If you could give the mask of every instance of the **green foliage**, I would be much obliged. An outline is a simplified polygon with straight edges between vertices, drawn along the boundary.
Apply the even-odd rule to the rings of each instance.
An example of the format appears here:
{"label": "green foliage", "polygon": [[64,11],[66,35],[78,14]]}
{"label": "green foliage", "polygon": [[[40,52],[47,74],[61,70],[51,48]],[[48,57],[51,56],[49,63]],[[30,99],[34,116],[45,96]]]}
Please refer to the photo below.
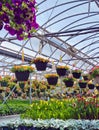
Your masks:
{"label": "green foliage", "polygon": [[[7,102],[10,108],[14,115],[15,114],[19,114],[24,113],[27,109],[29,105],[29,100],[11,100],[7,101]],[[0,102],[1,106],[0,104],[0,116],[4,115],[8,115],[12,114],[8,108],[4,103],[2,106],[2,102]]]}
{"label": "green foliage", "polygon": [[52,119],[50,118],[59,119],[64,119],[62,120],[71,119],[99,119],[99,108],[97,106],[96,100],[95,102],[93,98],[88,101],[83,100],[82,102],[82,99],[78,100],[80,99],[61,100],[62,101],[58,100],[42,101],[37,102],[32,104],[29,108],[25,113],[21,115],[22,118],[26,118],[35,120],[40,119]]}
{"label": "green foliage", "polygon": [[94,78],[97,76],[99,76],[99,68],[97,68],[93,70],[91,74],[91,77]]}
{"label": "green foliage", "polygon": [[63,79],[63,82],[68,81],[74,81],[76,80],[72,77],[67,77]]}

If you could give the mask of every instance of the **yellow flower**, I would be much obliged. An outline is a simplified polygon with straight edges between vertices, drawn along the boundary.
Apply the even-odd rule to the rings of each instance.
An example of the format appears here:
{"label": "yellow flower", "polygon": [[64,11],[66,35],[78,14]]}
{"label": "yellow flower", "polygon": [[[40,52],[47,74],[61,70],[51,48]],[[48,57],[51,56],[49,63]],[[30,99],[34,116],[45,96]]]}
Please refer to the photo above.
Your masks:
{"label": "yellow flower", "polygon": [[42,62],[47,62],[48,64],[49,60],[41,57],[38,57],[34,59],[33,58],[32,63],[35,63],[39,61]]}
{"label": "yellow flower", "polygon": [[25,66],[22,65],[18,66],[13,66],[11,70],[13,72],[19,71],[20,72],[27,71],[32,72],[36,69],[34,67],[30,66]]}
{"label": "yellow flower", "polygon": [[65,65],[67,66],[57,66],[57,69],[64,69],[69,70],[70,69],[69,66]]}
{"label": "yellow flower", "polygon": [[58,77],[58,74],[54,73],[50,74],[46,74],[45,77],[46,78],[54,77]]}

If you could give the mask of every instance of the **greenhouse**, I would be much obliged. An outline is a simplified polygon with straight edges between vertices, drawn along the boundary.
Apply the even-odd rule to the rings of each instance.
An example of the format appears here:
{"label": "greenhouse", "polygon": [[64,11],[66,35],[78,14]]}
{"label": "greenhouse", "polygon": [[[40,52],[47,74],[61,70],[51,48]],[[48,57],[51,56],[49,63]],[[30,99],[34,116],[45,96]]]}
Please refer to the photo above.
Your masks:
{"label": "greenhouse", "polygon": [[1,0],[0,3],[0,74],[0,130],[99,130],[99,51],[99,39],[98,41],[99,33],[99,0]]}

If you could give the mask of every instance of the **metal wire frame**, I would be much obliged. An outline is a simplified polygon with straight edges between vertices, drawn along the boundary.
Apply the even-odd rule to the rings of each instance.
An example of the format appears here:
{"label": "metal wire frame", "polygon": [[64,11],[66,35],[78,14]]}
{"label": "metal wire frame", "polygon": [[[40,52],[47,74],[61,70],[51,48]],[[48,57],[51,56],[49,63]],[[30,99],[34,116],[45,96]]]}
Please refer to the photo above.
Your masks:
{"label": "metal wire frame", "polygon": [[[25,46],[28,42],[24,44],[23,46],[19,45],[17,43],[12,42],[13,39],[11,40],[11,38],[7,38],[7,39],[2,39],[4,41],[4,40],[9,42],[10,41],[12,44],[15,44],[21,47],[20,49],[20,52],[24,46],[24,48],[35,52],[37,54],[37,51],[34,51],[33,48],[31,49]],[[53,42],[48,40],[48,43],[45,44],[49,44],[50,46],[56,47],[56,49],[55,50],[58,50],[59,48],[62,51],[63,49],[59,47],[60,46],[55,44],[55,43],[52,43]],[[58,37],[57,39],[61,42],[61,45],[66,45],[67,48],[71,46],[63,41],[61,41]],[[73,2],[81,2],[80,0],[76,0],[75,1],[73,0],[73,1],[68,2],[66,4],[73,3]],[[82,55],[85,55],[87,57],[87,55],[79,51],[79,50],[76,51],[80,54],[81,53]],[[52,58],[53,54],[56,52],[54,51],[49,57],[49,58]],[[57,7],[62,6],[63,3],[61,5],[56,5],[55,9]],[[95,15],[97,15],[97,11],[96,14],[95,13],[89,17],[95,16]],[[82,0],[82,2],[85,2],[87,4],[88,2],[85,2],[86,0]],[[44,12],[42,12],[38,14],[38,17],[40,14],[43,14]],[[77,5],[78,7],[79,5],[83,5],[84,3],[81,3],[81,4]],[[47,10],[50,10],[53,9],[54,7],[51,7],[50,9]],[[39,36],[36,37],[39,38],[41,40],[42,38]],[[43,2],[46,2],[46,1],[42,1],[41,4],[43,4]],[[74,6],[71,9],[77,6]],[[53,18],[57,17],[57,15],[54,17]],[[66,53],[66,49],[64,51]],[[40,6],[40,4],[38,4]],[[62,44],[62,42],[64,43]],[[70,28],[67,28],[70,29]],[[16,52],[19,53],[19,52]],[[94,65],[94,64],[91,64]],[[87,14],[87,12],[86,13]],[[15,38],[14,39],[15,40]],[[57,61],[57,59],[56,60]],[[84,61],[84,62],[86,62]],[[62,14],[62,13],[61,13]],[[59,15],[59,14],[58,14]],[[81,14],[80,14],[81,15]],[[95,14],[95,15],[94,14]],[[75,17],[75,16],[74,17]],[[53,19],[52,19],[53,20]],[[64,20],[65,20],[65,19]],[[49,22],[49,21],[48,21]],[[86,24],[86,23],[85,24]],[[48,25],[49,26],[49,25]],[[51,26],[52,26],[52,25]],[[6,37],[6,36],[5,37]],[[40,38],[39,37],[40,37]],[[72,37],[73,38],[73,37]],[[2,42],[3,43],[3,42]],[[76,46],[75,46],[76,47]],[[9,49],[10,50],[10,49]],[[64,56],[63,56],[64,57]],[[72,59],[71,59],[72,60]]]}

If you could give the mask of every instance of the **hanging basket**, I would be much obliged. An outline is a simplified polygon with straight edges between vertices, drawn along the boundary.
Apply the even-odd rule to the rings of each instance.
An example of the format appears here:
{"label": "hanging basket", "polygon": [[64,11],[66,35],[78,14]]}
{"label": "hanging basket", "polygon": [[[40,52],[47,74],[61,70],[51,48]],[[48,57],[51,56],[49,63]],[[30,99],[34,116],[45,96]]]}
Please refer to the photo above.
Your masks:
{"label": "hanging basket", "polygon": [[64,81],[66,87],[73,87],[74,83],[74,81]]}
{"label": "hanging basket", "polygon": [[79,79],[81,77],[81,73],[76,72],[72,72],[74,78]]}
{"label": "hanging basket", "polygon": [[8,82],[6,81],[1,81],[1,86],[3,87],[7,87],[8,86]]}
{"label": "hanging basket", "polygon": [[0,93],[4,92],[2,91],[4,90],[0,90]]}
{"label": "hanging basket", "polygon": [[88,88],[90,89],[94,89],[95,85],[93,84],[88,84]]}
{"label": "hanging basket", "polygon": [[99,75],[97,75],[94,79],[94,83],[97,84],[99,84]]}
{"label": "hanging basket", "polygon": [[56,85],[58,81],[58,77],[49,77],[48,79],[47,77],[47,81],[49,85]]}
{"label": "hanging basket", "polygon": [[31,72],[27,71],[23,71],[23,72],[16,71],[15,74],[17,81],[27,81],[29,77],[29,73]]}
{"label": "hanging basket", "polygon": [[19,85],[22,90],[24,89],[25,83],[24,82],[20,82]]}
{"label": "hanging basket", "polygon": [[96,86],[96,88],[99,92],[99,86]]}
{"label": "hanging basket", "polygon": [[83,76],[83,77],[85,81],[89,80],[88,76]]}
{"label": "hanging basket", "polygon": [[86,88],[87,83],[80,83],[79,81],[79,87],[82,88]]}
{"label": "hanging basket", "polygon": [[61,76],[65,76],[67,71],[66,69],[62,68],[57,68],[56,70],[58,75]]}
{"label": "hanging basket", "polygon": [[47,62],[46,62],[39,61],[35,63],[36,69],[39,71],[45,71],[47,66]]}

